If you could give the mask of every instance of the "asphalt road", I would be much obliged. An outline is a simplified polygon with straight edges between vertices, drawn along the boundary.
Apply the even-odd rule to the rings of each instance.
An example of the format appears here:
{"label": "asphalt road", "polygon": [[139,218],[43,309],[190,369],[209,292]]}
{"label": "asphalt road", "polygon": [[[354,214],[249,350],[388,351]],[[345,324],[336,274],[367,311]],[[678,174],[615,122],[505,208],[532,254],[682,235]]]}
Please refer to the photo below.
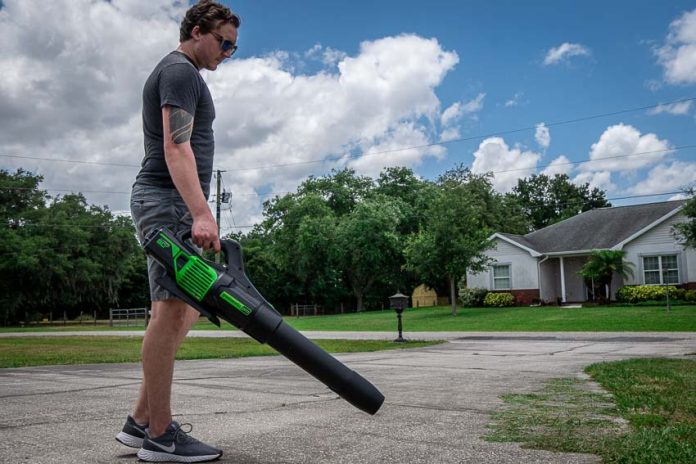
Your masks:
{"label": "asphalt road", "polygon": [[[599,463],[597,456],[555,453],[522,449],[516,444],[489,443],[483,440],[492,413],[503,404],[499,396],[512,392],[529,392],[539,389],[547,379],[563,376],[582,376],[583,367],[594,362],[637,357],[679,357],[696,352],[696,333],[443,333],[429,334],[428,338],[447,338],[450,343],[422,349],[341,355],[336,356],[377,385],[386,396],[386,403],[374,417],[358,411],[285,359],[279,356],[228,360],[177,361],[172,405],[179,421],[193,423],[193,436],[225,449],[222,463],[515,463]],[[134,401],[141,374],[138,364],[59,366],[0,370],[0,463],[137,463],[136,453],[113,440]],[[315,338],[348,338],[349,334],[308,333]],[[351,338],[393,338],[393,334],[353,334]],[[417,334],[405,334],[411,338],[427,338]]]}

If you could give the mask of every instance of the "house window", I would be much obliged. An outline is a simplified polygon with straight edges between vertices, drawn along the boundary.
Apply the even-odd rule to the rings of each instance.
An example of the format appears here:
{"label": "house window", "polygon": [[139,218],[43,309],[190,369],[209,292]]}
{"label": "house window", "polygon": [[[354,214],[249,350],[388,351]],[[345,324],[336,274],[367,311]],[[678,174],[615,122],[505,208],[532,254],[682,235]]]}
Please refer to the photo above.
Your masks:
{"label": "house window", "polygon": [[663,255],[659,256],[647,256],[643,257],[643,262],[644,282],[649,285],[674,284],[679,284],[679,272],[677,255]]}
{"label": "house window", "polygon": [[508,263],[508,265],[493,265],[493,289],[498,290],[511,289],[511,267]]}

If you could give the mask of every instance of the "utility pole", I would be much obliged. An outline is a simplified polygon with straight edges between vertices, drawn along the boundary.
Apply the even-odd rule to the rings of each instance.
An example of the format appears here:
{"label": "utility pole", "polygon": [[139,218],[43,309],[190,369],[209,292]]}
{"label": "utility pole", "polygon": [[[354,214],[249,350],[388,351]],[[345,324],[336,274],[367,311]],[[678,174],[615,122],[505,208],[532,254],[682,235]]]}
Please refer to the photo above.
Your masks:
{"label": "utility pole", "polygon": [[[220,233],[221,229],[220,225],[221,215],[221,170],[217,170],[216,173],[217,182],[216,197],[216,214],[217,234],[219,240],[220,238]],[[219,264],[220,262],[220,254],[219,252],[215,254],[215,262]]]}

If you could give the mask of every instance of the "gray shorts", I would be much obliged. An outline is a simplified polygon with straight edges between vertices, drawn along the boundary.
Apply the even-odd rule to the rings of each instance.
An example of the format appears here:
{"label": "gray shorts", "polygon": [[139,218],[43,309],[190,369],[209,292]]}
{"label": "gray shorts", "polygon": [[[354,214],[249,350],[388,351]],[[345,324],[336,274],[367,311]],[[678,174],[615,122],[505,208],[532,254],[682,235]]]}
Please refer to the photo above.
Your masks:
{"label": "gray shorts", "polygon": [[[176,189],[163,188],[136,184],[132,188],[130,204],[131,212],[139,240],[142,245],[147,234],[154,229],[163,226],[176,233],[182,230],[191,229],[193,221],[186,205]],[[148,256],[148,272],[151,301],[158,301],[175,298],[171,293],[157,284],[155,280],[167,274],[165,268]]]}

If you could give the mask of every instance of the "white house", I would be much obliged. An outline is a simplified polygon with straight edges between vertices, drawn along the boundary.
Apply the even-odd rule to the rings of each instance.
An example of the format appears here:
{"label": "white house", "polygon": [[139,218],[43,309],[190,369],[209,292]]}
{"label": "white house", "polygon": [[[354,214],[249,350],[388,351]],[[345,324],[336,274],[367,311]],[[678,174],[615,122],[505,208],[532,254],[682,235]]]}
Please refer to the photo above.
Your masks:
{"label": "white house", "polygon": [[672,231],[672,225],[688,220],[681,211],[686,200],[597,209],[585,212],[558,223],[525,235],[517,235],[497,232],[491,238],[496,245],[485,253],[493,259],[493,264],[485,271],[477,274],[467,273],[467,286],[512,292],[519,302],[526,304],[536,301],[553,302],[580,302],[591,300],[592,290],[578,273],[592,251],[599,249],[624,250],[626,260],[633,264],[633,277],[624,280],[615,275],[612,284],[613,291],[624,285],[651,284],[673,284],[696,289],[696,250],[685,247],[676,240]]}

